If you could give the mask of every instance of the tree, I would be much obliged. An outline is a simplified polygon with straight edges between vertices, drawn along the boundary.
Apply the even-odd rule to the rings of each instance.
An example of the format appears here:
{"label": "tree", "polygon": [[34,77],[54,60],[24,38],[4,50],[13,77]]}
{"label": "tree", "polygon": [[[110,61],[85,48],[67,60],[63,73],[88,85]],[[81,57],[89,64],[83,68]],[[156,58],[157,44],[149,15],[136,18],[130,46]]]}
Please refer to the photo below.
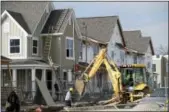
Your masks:
{"label": "tree", "polygon": [[165,46],[161,45],[157,48],[156,53],[156,54],[163,55],[168,55],[168,46]]}

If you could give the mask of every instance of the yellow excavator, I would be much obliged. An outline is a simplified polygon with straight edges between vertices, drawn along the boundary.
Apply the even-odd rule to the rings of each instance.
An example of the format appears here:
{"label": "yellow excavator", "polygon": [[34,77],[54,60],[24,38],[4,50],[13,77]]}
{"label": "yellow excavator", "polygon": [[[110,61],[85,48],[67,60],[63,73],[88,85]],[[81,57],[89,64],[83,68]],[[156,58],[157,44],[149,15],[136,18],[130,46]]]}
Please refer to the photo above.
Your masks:
{"label": "yellow excavator", "polygon": [[[118,67],[117,66],[113,61],[112,59],[111,61],[107,55],[107,50],[106,48],[102,48],[99,53],[100,54],[96,55],[92,62],[91,62],[82,74],[82,75],[77,78],[75,82],[75,88],[81,97],[83,95],[85,91],[85,87],[87,83],[91,79],[96,75],[96,73],[102,64],[104,64],[106,68],[108,75],[112,83],[112,88],[113,86],[114,93],[111,99],[104,102],[104,104],[115,103],[122,103],[124,104],[130,101],[131,102],[132,102],[136,99],[137,99],[141,98],[147,94],[147,91],[145,92],[144,90],[146,89],[147,90],[148,86],[144,81],[137,82],[134,86],[135,87],[131,86],[129,90],[124,89],[124,85],[123,81],[124,75],[122,78],[121,72],[120,72]],[[142,91],[139,91],[140,90]]]}

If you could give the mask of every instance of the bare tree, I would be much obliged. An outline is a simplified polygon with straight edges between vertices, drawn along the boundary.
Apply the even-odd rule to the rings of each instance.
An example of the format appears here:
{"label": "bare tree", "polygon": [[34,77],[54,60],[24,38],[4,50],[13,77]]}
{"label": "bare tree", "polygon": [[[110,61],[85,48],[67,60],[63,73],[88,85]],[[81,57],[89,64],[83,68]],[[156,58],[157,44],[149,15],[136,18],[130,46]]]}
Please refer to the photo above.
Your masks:
{"label": "bare tree", "polygon": [[165,46],[161,45],[156,49],[156,53],[160,55],[167,55],[168,53],[168,46]]}

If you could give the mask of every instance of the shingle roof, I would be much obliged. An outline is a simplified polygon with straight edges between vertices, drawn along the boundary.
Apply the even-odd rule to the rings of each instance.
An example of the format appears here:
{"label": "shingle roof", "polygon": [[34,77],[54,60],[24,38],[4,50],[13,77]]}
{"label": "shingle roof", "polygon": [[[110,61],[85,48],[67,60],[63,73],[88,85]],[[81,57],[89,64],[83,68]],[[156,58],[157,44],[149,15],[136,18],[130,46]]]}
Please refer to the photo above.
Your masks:
{"label": "shingle roof", "polygon": [[26,1],[28,2],[22,1],[2,1],[1,4],[2,4],[1,7],[1,14],[6,10],[15,12],[20,13],[27,24],[29,29],[30,29],[30,31],[32,34],[35,29],[39,21],[40,20],[45,8],[49,2],[44,2],[44,1],[42,2],[38,1],[36,2],[32,1],[34,2]]}
{"label": "shingle roof", "polygon": [[140,53],[145,53],[147,51],[149,44],[150,46],[151,37],[142,37],[141,35],[141,31],[139,30],[135,30],[137,31],[123,31],[124,38],[126,43],[126,47],[137,51]]}
{"label": "shingle roof", "polygon": [[20,24],[25,31],[29,34],[31,33],[29,28],[28,27],[28,26],[25,21],[23,17],[20,13],[12,12],[14,11],[9,11],[7,9],[7,12],[9,12],[10,15]]}
{"label": "shingle roof", "polygon": [[[70,16],[72,11],[74,10],[72,9],[61,9],[57,10],[53,10],[50,14],[48,19],[42,31],[42,33],[55,33],[60,32],[58,33],[63,33],[66,27],[66,24]],[[54,30],[51,30],[51,26],[52,26]]]}
{"label": "shingle roof", "polygon": [[[81,32],[83,36],[86,36],[99,41],[102,42],[106,43],[109,42],[111,37],[113,33],[113,28],[114,30],[116,23],[117,25],[118,16],[106,16],[102,17],[93,17],[81,18],[77,18],[77,21],[80,28]],[[85,32],[84,24],[83,26],[84,22],[87,26],[87,31],[86,30]],[[87,33],[88,34],[84,33],[87,32]]]}

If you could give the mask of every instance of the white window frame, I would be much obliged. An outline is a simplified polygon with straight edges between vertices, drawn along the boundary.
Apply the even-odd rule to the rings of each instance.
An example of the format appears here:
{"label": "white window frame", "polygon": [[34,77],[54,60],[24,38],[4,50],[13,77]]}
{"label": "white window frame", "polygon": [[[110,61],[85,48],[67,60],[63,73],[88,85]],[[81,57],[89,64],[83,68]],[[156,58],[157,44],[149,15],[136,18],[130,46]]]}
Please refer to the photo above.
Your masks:
{"label": "white window frame", "polygon": [[[11,55],[17,55],[15,54],[19,55],[18,54],[20,55],[21,53],[21,49],[22,51],[21,46],[22,46],[21,39],[20,37],[9,37],[8,42],[8,54]],[[12,40],[13,39],[18,39],[20,43],[19,49],[19,53],[11,53],[10,50],[10,40]]]}
{"label": "white window frame", "polygon": [[[74,60],[74,55],[75,57],[74,52],[74,38],[72,37],[66,37],[65,42],[65,50],[66,54],[65,52],[66,59]],[[73,56],[71,57],[67,57],[67,39],[72,40],[73,40]]]}
{"label": "white window frame", "polygon": [[[39,47],[39,42],[37,38],[33,38],[32,41],[32,55],[38,55],[39,49],[38,51]],[[33,53],[33,47],[34,49],[33,42],[34,40],[37,41],[37,53]]]}
{"label": "white window frame", "polygon": [[10,26],[9,22],[5,21],[7,22],[4,22],[3,29],[4,34],[5,33],[9,33],[10,31]]}

